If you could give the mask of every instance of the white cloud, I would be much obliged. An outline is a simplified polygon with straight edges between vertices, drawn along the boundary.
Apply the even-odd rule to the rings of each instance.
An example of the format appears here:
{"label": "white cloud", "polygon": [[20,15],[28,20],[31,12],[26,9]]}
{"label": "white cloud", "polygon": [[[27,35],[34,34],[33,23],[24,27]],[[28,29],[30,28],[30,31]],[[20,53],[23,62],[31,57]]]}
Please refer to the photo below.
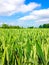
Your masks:
{"label": "white cloud", "polygon": [[[21,22],[22,20],[23,22],[30,21],[30,24],[32,21],[32,26],[34,21],[34,25],[38,25],[46,23],[49,23],[49,8],[47,9],[35,10],[34,10],[28,15],[20,18],[17,20]],[[30,25],[29,22],[28,24]]]}
{"label": "white cloud", "polygon": [[19,19],[20,20],[24,21],[27,20],[38,20],[42,19],[47,18],[49,19],[49,8],[47,9],[35,10],[34,9],[31,13],[30,11],[30,14]]}
{"label": "white cloud", "polygon": [[49,8],[47,9],[43,9],[39,10],[35,10],[30,14],[37,16],[43,16],[41,17],[45,16],[49,16]]}
{"label": "white cloud", "polygon": [[[42,5],[34,2],[32,2],[27,5],[23,2],[25,2],[25,0],[0,0],[0,15],[5,16],[9,16],[14,14],[15,13],[19,13],[20,12],[25,14],[25,13],[29,12],[29,15],[25,15],[24,17],[21,17],[17,19],[17,22],[13,23],[15,22],[11,22],[9,23],[5,22],[5,23],[15,25],[15,24],[22,25],[26,25],[24,24],[28,25],[38,25],[46,23],[49,23],[49,8],[45,9],[36,10],[36,8],[41,6]],[[1,25],[3,23],[1,22],[0,22]],[[28,23],[26,22],[29,21]],[[33,23],[34,23],[35,24],[33,24]]]}
{"label": "white cloud", "polygon": [[24,4],[25,0],[0,0],[0,15],[13,15],[11,14],[20,12],[24,13],[30,11],[31,11],[37,7],[40,7],[41,5],[34,2],[30,3],[27,5]]}
{"label": "white cloud", "polygon": [[35,19],[35,17],[31,15],[27,16],[25,16],[21,18],[19,18],[19,20],[24,21],[28,20]]}
{"label": "white cloud", "polygon": [[20,8],[21,8],[21,12],[24,12],[22,13],[34,10],[36,8],[41,6],[41,5],[34,2],[33,3],[29,3],[28,5],[23,4]]}

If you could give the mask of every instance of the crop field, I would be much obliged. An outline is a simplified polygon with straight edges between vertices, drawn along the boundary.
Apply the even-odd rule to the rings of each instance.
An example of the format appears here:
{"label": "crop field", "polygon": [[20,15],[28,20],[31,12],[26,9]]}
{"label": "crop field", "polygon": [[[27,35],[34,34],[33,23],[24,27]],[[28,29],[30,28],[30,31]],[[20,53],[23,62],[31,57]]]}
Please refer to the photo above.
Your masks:
{"label": "crop field", "polygon": [[49,65],[49,29],[0,29],[0,65]]}

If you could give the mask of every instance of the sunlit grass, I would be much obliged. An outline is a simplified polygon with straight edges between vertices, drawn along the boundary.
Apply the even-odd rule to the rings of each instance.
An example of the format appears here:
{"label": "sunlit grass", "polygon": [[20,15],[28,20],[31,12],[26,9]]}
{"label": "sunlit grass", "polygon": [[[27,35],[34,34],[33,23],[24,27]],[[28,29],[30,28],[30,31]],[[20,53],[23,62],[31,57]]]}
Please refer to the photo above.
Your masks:
{"label": "sunlit grass", "polygon": [[49,65],[49,29],[0,29],[0,65]]}

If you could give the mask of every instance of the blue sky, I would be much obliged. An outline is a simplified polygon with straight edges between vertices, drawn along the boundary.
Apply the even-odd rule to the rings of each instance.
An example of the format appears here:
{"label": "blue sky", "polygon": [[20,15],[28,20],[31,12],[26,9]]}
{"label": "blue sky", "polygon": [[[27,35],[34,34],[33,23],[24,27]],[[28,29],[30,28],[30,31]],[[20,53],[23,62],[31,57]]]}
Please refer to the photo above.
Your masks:
{"label": "blue sky", "polygon": [[31,26],[36,26],[36,27],[42,24],[49,23],[49,0],[0,0],[0,25],[4,23],[11,25],[17,25],[26,27]]}

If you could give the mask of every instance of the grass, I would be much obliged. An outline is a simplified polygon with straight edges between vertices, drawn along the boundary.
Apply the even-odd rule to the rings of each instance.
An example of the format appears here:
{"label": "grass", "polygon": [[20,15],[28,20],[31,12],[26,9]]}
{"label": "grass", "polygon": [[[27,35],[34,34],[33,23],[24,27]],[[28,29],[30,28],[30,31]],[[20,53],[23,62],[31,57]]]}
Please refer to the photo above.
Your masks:
{"label": "grass", "polygon": [[49,29],[0,29],[0,64],[3,65],[49,65]]}

